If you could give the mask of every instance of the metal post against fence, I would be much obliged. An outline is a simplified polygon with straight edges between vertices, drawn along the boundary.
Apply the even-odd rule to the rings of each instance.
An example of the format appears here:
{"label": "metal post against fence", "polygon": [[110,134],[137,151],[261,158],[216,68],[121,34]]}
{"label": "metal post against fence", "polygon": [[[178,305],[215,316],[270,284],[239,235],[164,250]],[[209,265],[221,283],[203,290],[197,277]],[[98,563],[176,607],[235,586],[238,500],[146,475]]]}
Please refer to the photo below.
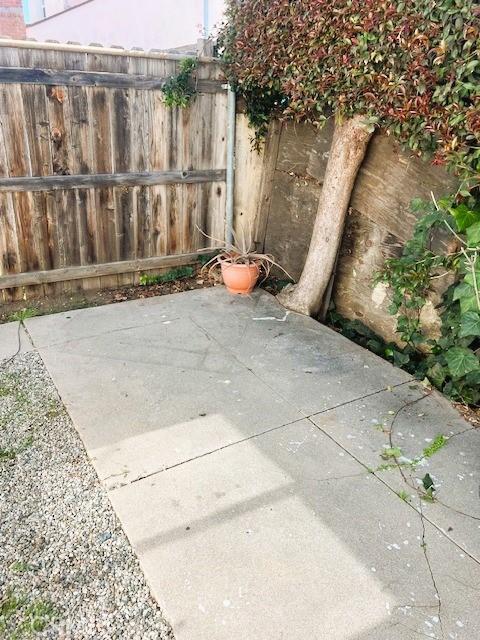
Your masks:
{"label": "metal post against fence", "polygon": [[225,240],[228,245],[232,245],[233,239],[234,194],[235,172],[235,139],[236,117],[236,94],[231,85],[228,85],[228,96],[227,146],[226,190],[226,217]]}

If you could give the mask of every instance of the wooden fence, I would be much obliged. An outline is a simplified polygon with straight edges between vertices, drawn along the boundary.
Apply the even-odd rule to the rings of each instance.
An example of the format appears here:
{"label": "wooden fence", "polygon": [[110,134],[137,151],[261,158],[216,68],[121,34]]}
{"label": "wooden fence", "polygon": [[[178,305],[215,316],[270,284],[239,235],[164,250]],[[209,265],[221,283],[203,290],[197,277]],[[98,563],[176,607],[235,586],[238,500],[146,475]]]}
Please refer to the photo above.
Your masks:
{"label": "wooden fence", "polygon": [[84,47],[11,43],[0,42],[0,294],[5,301],[12,297],[40,295],[77,288],[97,288],[132,283],[140,271],[193,262],[197,251],[208,243],[197,227],[216,237],[224,237],[227,97],[217,62],[206,58],[200,60],[196,74],[197,96],[187,110],[166,108],[161,89],[166,79],[178,72],[179,56],[163,54]]}

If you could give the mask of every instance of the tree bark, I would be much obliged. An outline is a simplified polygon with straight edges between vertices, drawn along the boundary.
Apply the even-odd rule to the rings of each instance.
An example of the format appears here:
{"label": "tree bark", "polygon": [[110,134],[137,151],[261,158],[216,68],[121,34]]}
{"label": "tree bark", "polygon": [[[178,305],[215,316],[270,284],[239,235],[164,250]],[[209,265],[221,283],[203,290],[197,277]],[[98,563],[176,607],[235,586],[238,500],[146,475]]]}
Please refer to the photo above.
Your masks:
{"label": "tree bark", "polygon": [[287,308],[296,312],[307,315],[316,315],[320,310],[325,292],[328,286],[342,237],[347,212],[356,177],[365,155],[373,132],[367,130],[364,116],[356,116],[336,125],[313,231],[307,258],[299,282],[295,285],[286,287],[277,297],[278,301]]}

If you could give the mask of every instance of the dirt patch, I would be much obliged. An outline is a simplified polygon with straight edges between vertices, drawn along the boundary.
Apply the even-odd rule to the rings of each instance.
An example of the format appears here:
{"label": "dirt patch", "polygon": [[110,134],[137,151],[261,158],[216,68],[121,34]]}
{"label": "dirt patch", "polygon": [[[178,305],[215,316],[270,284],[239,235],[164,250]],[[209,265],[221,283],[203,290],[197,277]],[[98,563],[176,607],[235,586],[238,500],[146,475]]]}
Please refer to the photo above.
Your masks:
{"label": "dirt patch", "polygon": [[458,403],[453,403],[454,406],[464,418],[466,420],[470,423],[476,428],[480,428],[480,408],[471,407]]}
{"label": "dirt patch", "polygon": [[22,312],[29,316],[46,315],[76,309],[106,305],[137,299],[141,299],[193,290],[213,286],[209,279],[198,276],[156,284],[129,286],[97,291],[81,291],[50,298],[33,299],[26,301],[16,301],[3,306],[0,316],[0,324],[17,320]]}

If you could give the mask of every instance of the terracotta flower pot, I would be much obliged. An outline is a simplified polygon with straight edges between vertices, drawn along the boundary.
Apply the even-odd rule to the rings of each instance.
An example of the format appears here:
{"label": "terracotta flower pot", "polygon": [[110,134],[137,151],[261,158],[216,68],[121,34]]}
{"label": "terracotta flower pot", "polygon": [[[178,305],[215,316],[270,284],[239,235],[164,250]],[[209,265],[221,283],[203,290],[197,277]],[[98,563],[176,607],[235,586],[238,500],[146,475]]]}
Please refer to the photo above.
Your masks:
{"label": "terracotta flower pot", "polygon": [[229,292],[235,294],[247,294],[251,293],[255,286],[259,277],[260,271],[259,266],[253,262],[248,264],[230,262],[227,258],[221,261],[221,268],[223,280],[226,287]]}

